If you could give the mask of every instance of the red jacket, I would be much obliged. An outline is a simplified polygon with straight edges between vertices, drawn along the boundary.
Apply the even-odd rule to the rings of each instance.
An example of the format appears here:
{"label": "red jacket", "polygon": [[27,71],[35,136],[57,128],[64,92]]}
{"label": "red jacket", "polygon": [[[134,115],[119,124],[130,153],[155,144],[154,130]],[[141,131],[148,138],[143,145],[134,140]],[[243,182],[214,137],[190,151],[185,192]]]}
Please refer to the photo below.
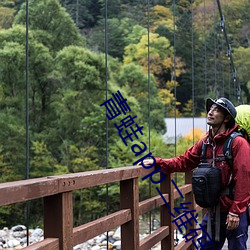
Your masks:
{"label": "red jacket", "polygon": [[[245,211],[250,200],[250,144],[245,139],[238,135],[234,140],[232,145],[233,165],[233,178],[235,186],[234,187],[234,200],[230,200],[227,196],[223,194],[220,199],[221,211],[227,212],[229,211],[241,215]],[[176,172],[184,172],[189,171],[197,167],[200,162],[200,157],[202,149],[202,145],[203,141],[210,144],[207,147],[206,159],[213,159],[213,144],[214,146],[215,157],[223,157],[223,145],[226,137],[234,131],[237,131],[238,125],[235,125],[232,129],[228,129],[225,133],[216,135],[213,139],[209,136],[210,130],[203,139],[199,141],[194,145],[185,151],[185,153],[176,158],[166,159],[156,158],[156,166],[161,168],[162,171],[166,174]],[[215,166],[221,169],[221,179],[222,187],[225,188],[229,182],[231,171],[226,161],[215,162]]]}

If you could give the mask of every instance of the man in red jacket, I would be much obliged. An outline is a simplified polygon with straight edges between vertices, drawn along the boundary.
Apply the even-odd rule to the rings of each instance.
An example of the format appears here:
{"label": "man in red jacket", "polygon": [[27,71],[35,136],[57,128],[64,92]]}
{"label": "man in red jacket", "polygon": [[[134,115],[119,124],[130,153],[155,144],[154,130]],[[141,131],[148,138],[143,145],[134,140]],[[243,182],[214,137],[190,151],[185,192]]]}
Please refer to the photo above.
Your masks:
{"label": "man in red jacket", "polygon": [[[226,238],[228,239],[228,250],[247,250],[246,244],[248,236],[248,224],[247,209],[250,198],[250,145],[243,137],[237,136],[234,140],[232,145],[233,167],[232,172],[226,160],[216,161],[212,159],[223,158],[223,146],[226,139],[231,133],[238,130],[238,125],[235,124],[236,110],[234,106],[228,99],[222,97],[216,100],[207,99],[206,103],[207,113],[207,123],[211,127],[204,138],[185,151],[183,155],[175,158],[167,159],[156,158],[156,167],[161,169],[163,173],[167,174],[175,172],[184,172],[189,171],[197,167],[200,162],[200,158],[202,151],[202,144],[207,143],[206,157],[205,158],[217,167],[221,169],[221,184],[224,191],[232,178],[234,189],[233,198],[228,196],[225,192],[220,198],[220,234],[219,241],[215,241],[215,213],[211,209],[210,214],[212,225],[212,233],[213,245],[210,244],[203,249],[222,249]],[[202,220],[203,227],[207,230],[208,212]],[[143,166],[148,166],[154,164],[152,159],[143,160]],[[203,241],[206,240],[204,236]],[[204,247],[205,242],[202,243]]]}

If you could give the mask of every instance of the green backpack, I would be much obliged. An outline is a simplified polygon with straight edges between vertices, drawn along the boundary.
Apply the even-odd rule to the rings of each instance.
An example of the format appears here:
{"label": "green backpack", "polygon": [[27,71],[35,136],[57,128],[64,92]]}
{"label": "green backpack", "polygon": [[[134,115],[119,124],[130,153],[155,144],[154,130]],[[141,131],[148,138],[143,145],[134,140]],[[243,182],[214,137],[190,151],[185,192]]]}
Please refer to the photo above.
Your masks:
{"label": "green backpack", "polygon": [[243,133],[242,134],[248,141],[249,143],[250,133],[250,105],[240,105],[236,107],[237,114],[235,120],[236,122],[239,126],[239,132]]}

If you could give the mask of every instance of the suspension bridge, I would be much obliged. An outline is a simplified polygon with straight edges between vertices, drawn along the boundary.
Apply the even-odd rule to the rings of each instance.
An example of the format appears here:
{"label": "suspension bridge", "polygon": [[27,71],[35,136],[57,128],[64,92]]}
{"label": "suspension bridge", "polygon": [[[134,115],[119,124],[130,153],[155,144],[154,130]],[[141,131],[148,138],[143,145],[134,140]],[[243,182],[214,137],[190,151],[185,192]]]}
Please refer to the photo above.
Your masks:
{"label": "suspension bridge", "polygon": [[[49,176],[38,178],[30,178],[29,173],[30,124],[29,117],[29,48],[29,1],[26,0],[26,112],[26,180],[13,181],[0,184],[0,206],[4,206],[23,203],[27,204],[27,219],[29,215],[29,202],[41,199],[43,206],[43,212],[44,240],[28,246],[22,249],[29,250],[71,250],[77,245],[87,241],[101,234],[105,234],[117,227],[121,227],[121,250],[149,250],[159,243],[162,250],[192,250],[197,249],[195,243],[192,239],[195,233],[190,234],[187,238],[176,245],[176,232],[178,228],[169,212],[174,210],[177,199],[181,198],[190,204],[189,209],[194,210],[202,216],[206,211],[197,205],[193,197],[191,181],[192,173],[188,172],[183,176],[184,184],[177,188],[173,186],[172,180],[176,178],[173,174],[166,175],[159,188],[161,195],[153,196],[149,193],[150,198],[143,200],[139,200],[139,180],[143,177],[150,174],[152,170],[143,168],[139,166],[122,166],[110,170],[108,161],[109,151],[108,143],[109,139],[109,128],[108,121],[106,117],[106,169]],[[74,211],[73,192],[98,186],[106,185],[107,200],[106,201],[107,211],[106,215],[95,220],[74,227]],[[219,25],[225,41],[234,87],[232,96],[237,99],[238,103],[242,103],[242,96],[240,82],[237,75],[232,50],[227,33],[227,29],[220,2],[216,0],[220,18]],[[158,208],[160,212],[159,227],[149,233],[147,237],[143,239],[139,238],[140,226],[140,217],[146,214],[150,214],[149,219],[151,224],[151,212]],[[148,13],[148,81],[148,143],[150,152],[150,142],[151,116],[150,111],[151,107],[150,70],[151,63],[150,52],[150,1],[147,1]],[[112,213],[108,211],[109,204],[108,197],[109,191],[108,186],[113,183],[119,183],[120,210]],[[175,8],[176,4],[173,0],[174,24],[174,35],[173,39],[174,49],[174,66],[172,78],[174,85],[174,96],[177,96],[177,84],[176,80],[177,60],[175,45],[176,41],[175,32]],[[195,114],[194,109],[195,92],[194,71],[194,34],[192,33],[192,104],[193,114]],[[174,136],[171,143],[176,145],[177,103],[175,99],[175,117],[172,125]],[[204,76],[205,94],[207,94],[206,78],[206,41],[204,41]],[[104,34],[106,50],[105,57],[106,69],[108,69],[108,48],[107,33]],[[106,100],[108,99],[109,79],[108,70],[105,76],[106,90]],[[186,231],[195,230],[197,225],[187,225]],[[227,250],[227,241],[222,249]],[[104,5],[107,14],[107,0]],[[108,30],[108,24],[105,22],[105,30]],[[148,187],[151,191],[151,183]],[[204,11],[206,2],[204,0]],[[199,234],[196,239],[202,235]]]}

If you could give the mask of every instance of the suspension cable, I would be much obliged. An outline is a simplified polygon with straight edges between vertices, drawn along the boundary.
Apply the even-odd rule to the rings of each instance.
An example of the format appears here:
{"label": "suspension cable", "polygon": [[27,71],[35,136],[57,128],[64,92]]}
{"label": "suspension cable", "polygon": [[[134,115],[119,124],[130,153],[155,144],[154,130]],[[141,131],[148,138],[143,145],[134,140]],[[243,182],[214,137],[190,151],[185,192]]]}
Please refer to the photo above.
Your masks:
{"label": "suspension cable", "polygon": [[207,52],[206,35],[206,0],[204,0],[204,92],[206,98],[207,96]]}
{"label": "suspension cable", "polygon": [[214,34],[214,90],[216,94],[217,91],[217,64],[217,39],[216,24],[215,26],[216,21],[215,6],[215,0],[213,2],[214,11],[213,16],[214,14],[214,32],[213,30]]}
{"label": "suspension cable", "polygon": [[[106,102],[108,99],[108,77],[109,79],[108,70],[108,31],[107,33],[108,25],[107,21],[108,17],[108,0],[105,0],[105,39],[105,75],[106,93]],[[107,170],[109,165],[108,158],[108,147],[109,145],[108,140],[109,136],[108,129],[108,112],[106,108],[106,168]],[[109,187],[107,183],[106,185],[106,215],[108,215],[109,211]],[[106,246],[108,250],[108,230],[107,233],[107,244]]]}
{"label": "suspension cable", "polygon": [[[174,50],[173,61],[174,67],[173,72],[174,90],[174,97],[175,97],[174,102],[174,106],[175,120],[174,118],[175,124],[175,149],[174,147],[175,157],[177,154],[177,100],[176,102],[177,97],[177,93],[176,78],[176,2],[177,1],[173,0],[173,22],[174,26],[173,39],[173,44]],[[175,183],[179,182],[178,181],[177,173],[175,173]],[[177,229],[176,231],[176,241],[178,245],[178,240]]]}
{"label": "suspension cable", "polygon": [[195,141],[194,125],[195,111],[195,107],[194,103],[195,101],[195,97],[194,80],[194,31],[193,22],[194,18],[193,9],[193,0],[191,0],[191,30],[192,48],[192,70],[191,74],[192,84],[192,108],[193,124],[193,145]]}
{"label": "suspension cable", "polygon": [[[148,11],[147,20],[148,38],[148,143],[149,153],[150,151],[150,127],[151,123],[150,118],[150,0],[148,0],[147,3],[147,13]],[[149,232],[151,235],[152,221],[152,214],[150,210],[149,215]],[[151,182],[149,178],[148,182],[148,186],[149,196],[151,199]]]}
{"label": "suspension cable", "polygon": [[176,77],[176,2],[177,1],[173,0],[173,21],[174,25],[173,40],[174,51],[173,58],[173,65],[174,63],[173,72],[174,90],[174,97],[175,95],[174,105],[175,123],[175,157],[177,153],[176,145],[177,143],[176,139],[177,135],[177,128],[176,123],[177,123],[176,119],[177,113],[177,108],[176,104],[177,104],[176,100],[177,94]]}
{"label": "suspension cable", "polygon": [[230,61],[230,65],[232,70],[232,74],[234,85],[234,92],[237,84],[236,95],[237,95],[238,103],[241,104],[242,102],[241,92],[241,88],[239,80],[237,82],[237,74],[233,59],[232,50],[231,51],[231,46],[228,39],[226,27],[225,23],[225,19],[223,15],[221,6],[220,1],[221,0],[217,0],[217,4],[220,16],[220,27],[222,32],[223,32],[227,47],[227,57],[228,57]]}
{"label": "suspension cable", "polygon": [[[29,0],[26,0],[26,45],[25,49],[26,63],[26,108],[26,122],[25,120],[26,126],[26,174],[25,179],[29,179]],[[27,245],[29,245],[29,217],[30,203],[28,202],[26,202],[25,210],[26,218],[26,226],[27,234],[26,232]]]}

